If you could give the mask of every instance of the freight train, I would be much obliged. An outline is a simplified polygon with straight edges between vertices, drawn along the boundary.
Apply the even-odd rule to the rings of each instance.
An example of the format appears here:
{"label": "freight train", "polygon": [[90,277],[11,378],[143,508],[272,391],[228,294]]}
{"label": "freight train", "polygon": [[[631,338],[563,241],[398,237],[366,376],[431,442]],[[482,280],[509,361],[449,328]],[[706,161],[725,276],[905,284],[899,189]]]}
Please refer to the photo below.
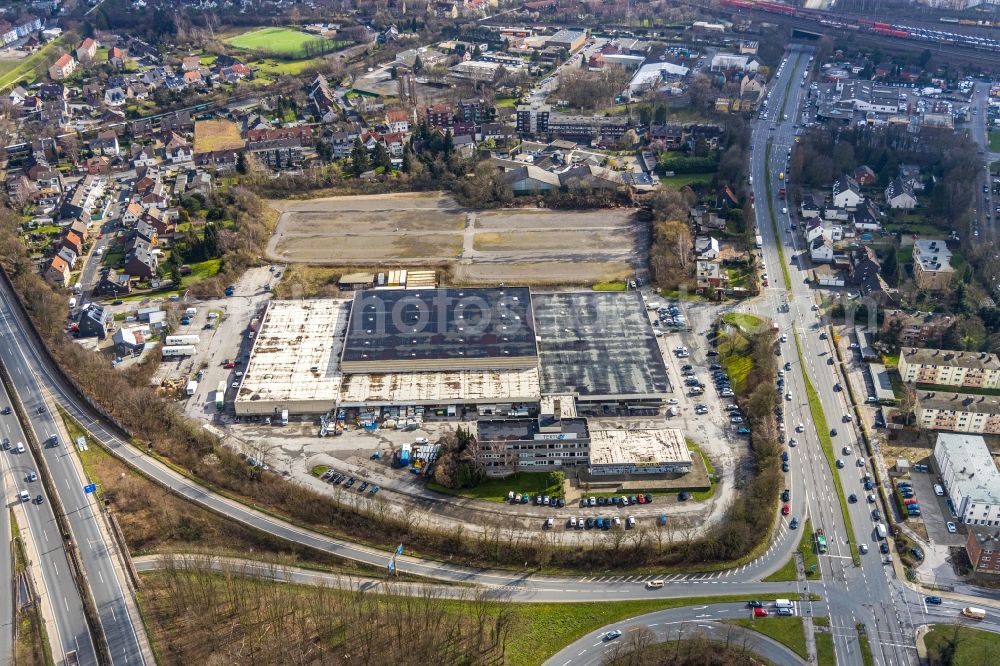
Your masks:
{"label": "freight train", "polygon": [[746,0],[720,0],[723,6],[740,10],[753,10],[785,15],[815,21],[821,24],[839,29],[873,33],[882,36],[928,43],[963,47],[993,52],[1000,52],[1000,39],[983,37],[927,28],[885,23],[868,19],[855,19],[833,15],[825,12],[803,9],[782,3],[765,0],[760,1]]}

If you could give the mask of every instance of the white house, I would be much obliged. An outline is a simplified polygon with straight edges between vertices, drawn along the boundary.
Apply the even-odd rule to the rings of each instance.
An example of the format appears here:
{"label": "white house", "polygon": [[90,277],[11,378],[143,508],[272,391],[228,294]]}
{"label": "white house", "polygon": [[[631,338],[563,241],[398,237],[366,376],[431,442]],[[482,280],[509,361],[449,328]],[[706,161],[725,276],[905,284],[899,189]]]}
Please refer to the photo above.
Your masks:
{"label": "white house", "polygon": [[864,199],[864,198],[857,183],[851,176],[844,174],[834,184],[832,189],[833,197],[833,207],[840,208],[851,210],[857,207]]}
{"label": "white house", "polygon": [[824,237],[813,239],[810,245],[810,257],[813,262],[820,263],[829,263],[833,261],[834,252],[832,242]]}
{"label": "white house", "polygon": [[902,178],[898,177],[892,180],[885,190],[885,197],[886,201],[891,208],[908,210],[916,207],[917,201],[912,189]]}

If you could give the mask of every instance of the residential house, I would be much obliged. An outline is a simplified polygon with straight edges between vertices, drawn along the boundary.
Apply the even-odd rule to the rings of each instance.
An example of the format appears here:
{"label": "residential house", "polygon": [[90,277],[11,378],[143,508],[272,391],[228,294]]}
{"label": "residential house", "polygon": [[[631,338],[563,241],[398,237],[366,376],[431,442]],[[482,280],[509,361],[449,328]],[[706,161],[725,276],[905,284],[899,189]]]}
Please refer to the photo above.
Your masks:
{"label": "residential house", "polygon": [[854,212],[853,217],[854,228],[858,232],[874,232],[881,229],[880,214],[873,204],[870,200],[866,200],[858,206]]}
{"label": "residential house", "polygon": [[102,155],[89,158],[83,162],[82,167],[85,173],[92,175],[106,175],[110,173],[111,169],[111,160],[107,157]]}
{"label": "residential house", "polygon": [[104,340],[113,324],[113,314],[109,308],[106,308],[95,303],[91,303],[81,310],[78,321],[77,335],[81,337],[97,337]]}
{"label": "residential house", "polygon": [[853,176],[858,185],[863,187],[874,184],[878,178],[875,173],[868,165],[860,165],[855,170]]}
{"label": "residential house", "polygon": [[63,259],[71,269],[74,269],[79,255],[69,246],[62,245],[57,248],[56,257]]}
{"label": "residential house", "polygon": [[159,163],[152,148],[137,142],[133,142],[131,146],[131,155],[132,163],[135,168],[154,166]]}
{"label": "residential house", "polygon": [[427,125],[430,127],[437,127],[448,128],[452,127],[454,116],[454,111],[448,104],[435,104],[426,108],[425,112]]}
{"label": "residential house", "polygon": [[861,295],[873,300],[878,304],[884,307],[894,303],[896,299],[881,274],[881,265],[873,248],[869,246],[863,246],[851,255],[849,268],[850,276],[853,282],[859,286]]}
{"label": "residential house", "polygon": [[90,147],[93,152],[97,154],[109,156],[117,156],[120,152],[120,148],[117,133],[113,130],[106,130],[98,133],[97,137],[90,142]]}
{"label": "residential house", "polygon": [[24,205],[31,200],[36,192],[36,188],[33,182],[24,174],[8,176],[6,183],[8,197],[13,205],[20,207]]}
{"label": "residential house", "polygon": [[695,240],[695,253],[700,259],[713,260],[718,258],[720,250],[719,242],[717,238],[710,236],[698,236]]}
{"label": "residential house", "polygon": [[73,231],[68,231],[62,240],[62,245],[72,250],[78,257],[83,255],[84,239],[79,234]]}
{"label": "residential house", "polygon": [[206,153],[200,153],[195,156],[195,165],[200,168],[212,169],[217,174],[225,174],[234,172],[237,166],[239,155],[242,151],[234,149],[228,149],[226,150],[214,151]]}
{"label": "residential house", "polygon": [[719,262],[705,259],[698,259],[696,262],[696,285],[699,290],[710,289],[723,289],[726,285],[728,281],[728,275]]}
{"label": "residential house", "polygon": [[763,75],[755,73],[746,73],[742,78],[740,84],[740,89],[741,111],[755,111],[766,96],[767,90],[766,80]]}
{"label": "residential house", "polygon": [[820,214],[820,208],[816,203],[812,194],[804,194],[800,203],[800,215],[806,219],[819,216]]}
{"label": "residential house", "polygon": [[504,176],[514,195],[531,194],[536,194],[552,190],[558,190],[560,186],[560,179],[558,175],[530,164],[508,171]]}
{"label": "residential house", "polygon": [[892,310],[885,313],[881,329],[881,337],[885,339],[891,337],[902,347],[935,347],[931,343],[936,342],[939,348],[946,333],[955,324],[955,318],[950,315],[938,313],[927,313],[921,312],[907,313],[901,310]]}
{"label": "residential house", "polygon": [[302,161],[304,152],[299,139],[295,137],[268,139],[257,141],[247,141],[246,152],[254,156],[269,168],[277,170],[298,166]]}
{"label": "residential house", "polygon": [[124,49],[117,47],[112,47],[108,52],[107,60],[112,66],[119,70],[124,69],[127,56],[126,52]]}
{"label": "residential house", "polygon": [[174,164],[178,164],[191,161],[194,155],[192,146],[181,136],[175,132],[171,132],[169,140],[165,147],[165,154],[167,159]]}
{"label": "residential house", "polygon": [[158,272],[158,257],[153,253],[152,246],[147,242],[138,238],[131,241],[131,247],[126,256],[124,269],[129,275],[143,279],[148,279],[156,276]]}
{"label": "residential house", "polygon": [[112,339],[117,357],[124,357],[127,355],[138,355],[145,349],[146,337],[150,331],[144,324],[143,326],[135,326],[123,327],[114,332]]}
{"label": "residential house", "polygon": [[154,225],[145,219],[140,219],[137,223],[134,230],[134,237],[146,241],[151,247],[155,247],[158,242],[158,234]]}
{"label": "residential house", "polygon": [[468,98],[459,100],[457,108],[459,117],[464,121],[479,124],[483,121],[485,113],[485,103],[483,99]]}
{"label": "residential house", "polygon": [[833,261],[834,256],[833,245],[831,241],[824,237],[817,237],[810,244],[810,257],[813,262],[818,263],[829,263]]}
{"label": "residential house", "polygon": [[111,296],[113,297],[127,294],[131,292],[130,276],[124,273],[119,273],[112,268],[106,266],[101,272],[99,280],[94,289],[93,293],[97,296]]}
{"label": "residential house", "polygon": [[114,108],[122,107],[127,103],[128,97],[127,90],[120,87],[109,87],[105,90],[104,97],[104,104],[109,107]]}
{"label": "residential house", "polygon": [[76,49],[76,59],[82,62],[92,62],[96,56],[97,50],[97,43],[93,38],[87,37],[80,43]]}
{"label": "residential house", "polygon": [[892,180],[885,190],[885,198],[888,205],[893,209],[902,209],[907,210],[912,209],[916,206],[917,201],[912,189],[902,178],[898,177]]}
{"label": "residential house", "polygon": [[834,207],[852,210],[858,206],[864,199],[857,182],[850,176],[845,174],[835,181],[832,190]]}
{"label": "residential house", "polygon": [[69,77],[75,70],[77,66],[77,62],[70,54],[63,54],[49,67],[48,71],[50,78],[56,81],[63,80]]}
{"label": "residential house", "polygon": [[390,133],[405,133],[409,132],[410,124],[410,117],[406,110],[389,110],[384,117]]}
{"label": "residential house", "polygon": [[198,71],[200,68],[200,56],[192,55],[183,58],[182,61],[181,68],[183,72],[187,72]]}
{"label": "residential house", "polygon": [[69,265],[62,257],[56,256],[49,261],[43,277],[48,281],[62,288],[67,288],[70,286],[71,270]]}

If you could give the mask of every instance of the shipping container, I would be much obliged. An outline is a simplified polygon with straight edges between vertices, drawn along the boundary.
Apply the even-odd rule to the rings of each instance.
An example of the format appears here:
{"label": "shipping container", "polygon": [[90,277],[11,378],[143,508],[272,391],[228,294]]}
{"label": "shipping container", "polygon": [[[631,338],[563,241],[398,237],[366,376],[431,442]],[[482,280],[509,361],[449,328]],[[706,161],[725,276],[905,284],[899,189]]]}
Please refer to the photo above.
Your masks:
{"label": "shipping container", "polygon": [[197,344],[200,340],[199,335],[168,335],[165,339],[165,346],[184,345],[192,345]]}

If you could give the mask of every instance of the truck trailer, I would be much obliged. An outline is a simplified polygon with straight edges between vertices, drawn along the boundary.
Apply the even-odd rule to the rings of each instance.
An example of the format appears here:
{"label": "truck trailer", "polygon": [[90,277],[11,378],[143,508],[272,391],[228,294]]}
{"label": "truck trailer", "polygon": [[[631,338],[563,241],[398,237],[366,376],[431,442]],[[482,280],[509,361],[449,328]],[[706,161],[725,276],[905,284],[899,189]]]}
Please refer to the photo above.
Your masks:
{"label": "truck trailer", "polygon": [[217,386],[216,395],[216,409],[220,411],[223,409],[225,401],[225,393],[226,385],[225,381],[220,381]]}

